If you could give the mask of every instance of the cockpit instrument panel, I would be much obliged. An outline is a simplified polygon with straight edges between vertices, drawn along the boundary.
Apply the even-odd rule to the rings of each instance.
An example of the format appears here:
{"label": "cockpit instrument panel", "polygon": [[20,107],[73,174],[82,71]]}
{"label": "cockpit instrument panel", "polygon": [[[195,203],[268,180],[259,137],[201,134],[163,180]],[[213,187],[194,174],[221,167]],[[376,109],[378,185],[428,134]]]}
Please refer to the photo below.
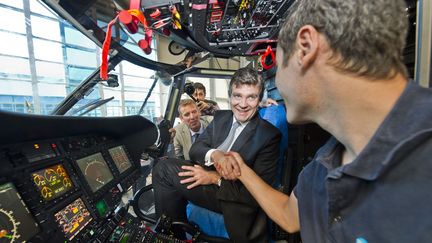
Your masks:
{"label": "cockpit instrument panel", "polygon": [[70,178],[63,165],[59,164],[44,169],[33,172],[31,176],[34,183],[38,189],[43,200],[48,201],[59,197],[67,192],[73,188],[73,184]]}
{"label": "cockpit instrument panel", "polygon": [[141,174],[139,158],[146,148],[156,142],[158,132],[154,124],[142,116],[134,116],[110,118],[43,116],[4,112],[0,110],[0,119],[5,125],[0,127],[0,243],[7,242],[107,242],[115,230],[128,214],[124,202],[131,198],[125,197]]}
{"label": "cockpit instrument panel", "polygon": [[59,152],[56,144],[54,143],[43,142],[41,143],[28,143],[22,146],[22,151],[25,156],[29,162],[34,162],[45,159],[49,158],[53,158],[59,155]]}
{"label": "cockpit instrument panel", "polygon": [[[253,55],[263,51],[268,45],[275,44],[277,33],[282,23],[283,17],[285,13],[292,1],[278,0],[223,0],[207,6],[206,21],[206,27],[203,36],[205,39],[198,38],[198,42],[207,44],[209,49],[218,52],[224,52],[229,51],[238,54],[242,54]],[[195,14],[191,16],[198,18],[201,12],[195,11]]]}
{"label": "cockpit instrument panel", "polygon": [[33,218],[25,204],[18,193],[18,192],[12,183],[7,183],[0,186],[0,242],[23,242],[27,241],[37,234],[40,230],[38,225]]}
{"label": "cockpit instrument panel", "polygon": [[76,161],[80,169],[92,191],[95,192],[111,181],[114,177],[101,153],[98,153],[79,159]]}
{"label": "cockpit instrument panel", "polygon": [[[207,51],[218,57],[229,57],[242,55],[258,55],[264,53],[267,47],[275,48],[279,31],[283,23],[285,15],[295,0],[176,0],[172,1],[164,0],[154,1],[140,0],[136,1],[122,0],[99,0],[95,1],[57,1],[59,6],[61,7],[87,30],[92,29],[93,36],[103,43],[107,29],[107,23],[114,19],[121,24],[116,27],[121,34],[118,39],[120,46],[129,38],[133,38],[134,42],[138,42],[135,48],[123,44],[125,49],[139,53],[145,57],[151,53],[151,34],[156,33],[170,39],[179,46],[194,52]],[[136,18],[135,22],[127,22]],[[51,4],[55,4],[50,1],[45,1]],[[133,10],[131,14],[126,11]]]}
{"label": "cockpit instrument panel", "polygon": [[62,229],[65,236],[68,240],[72,240],[83,228],[93,220],[91,216],[89,211],[81,198],[78,198],[61,210],[54,214],[55,220],[60,228]]}
{"label": "cockpit instrument panel", "polygon": [[131,167],[132,165],[129,159],[123,146],[118,146],[108,150],[116,166],[120,173],[121,174]]}
{"label": "cockpit instrument panel", "polygon": [[82,135],[13,144],[0,147],[0,161],[5,169],[0,178],[0,243],[21,241],[44,242],[48,239],[54,242],[72,241],[77,242],[84,242],[100,237],[99,231],[108,223],[107,218],[112,218],[116,208],[121,205],[121,199],[124,192],[130,188],[140,175],[139,164],[132,159],[127,145],[118,143],[115,139],[98,135]]}
{"label": "cockpit instrument panel", "polygon": [[[284,17],[288,9],[295,0],[226,0],[212,1],[190,0],[175,4],[178,11],[181,17],[182,27],[177,29],[175,25],[166,25],[162,28],[156,29],[159,33],[173,39],[187,47],[190,42],[197,46],[212,53],[217,56],[256,55],[264,53],[267,47],[275,48],[277,39],[278,32],[282,25]],[[153,8],[146,7],[144,12],[151,24],[158,24],[164,16],[159,18],[153,18],[152,14],[159,10],[164,14],[163,7],[154,5]],[[180,30],[187,33],[191,38],[186,38],[182,41],[173,37],[172,33],[183,36],[179,34]],[[168,9],[172,9],[173,4],[169,2]],[[167,26],[170,28],[171,32],[166,32]]]}

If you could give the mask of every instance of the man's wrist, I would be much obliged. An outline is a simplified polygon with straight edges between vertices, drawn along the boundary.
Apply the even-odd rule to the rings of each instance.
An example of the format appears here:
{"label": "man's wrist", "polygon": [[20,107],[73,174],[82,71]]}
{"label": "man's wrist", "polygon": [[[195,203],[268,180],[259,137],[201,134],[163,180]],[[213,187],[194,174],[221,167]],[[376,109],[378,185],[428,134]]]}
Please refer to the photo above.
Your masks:
{"label": "man's wrist", "polygon": [[211,153],[210,157],[212,162],[215,163],[219,162],[222,156],[223,158],[224,154],[222,151],[216,149]]}
{"label": "man's wrist", "polygon": [[244,174],[247,174],[251,168],[247,165],[244,163],[240,164],[239,163],[240,175],[238,178],[241,182],[245,177],[244,176]]}
{"label": "man's wrist", "polygon": [[205,156],[205,164],[206,166],[210,166],[213,165],[214,162],[213,161],[211,156],[212,154],[216,149],[211,149],[208,151],[207,152]]}

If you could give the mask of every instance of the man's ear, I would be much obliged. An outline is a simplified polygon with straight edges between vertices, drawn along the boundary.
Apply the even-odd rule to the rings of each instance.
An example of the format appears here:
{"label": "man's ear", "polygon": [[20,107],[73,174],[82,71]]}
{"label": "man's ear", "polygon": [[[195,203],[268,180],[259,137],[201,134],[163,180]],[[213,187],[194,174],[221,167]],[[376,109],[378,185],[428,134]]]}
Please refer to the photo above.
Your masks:
{"label": "man's ear", "polygon": [[306,26],[301,27],[297,34],[297,38],[296,43],[297,41],[297,61],[301,68],[307,68],[312,65],[317,57],[319,49],[319,34],[317,30],[313,26],[309,25],[304,25]]}

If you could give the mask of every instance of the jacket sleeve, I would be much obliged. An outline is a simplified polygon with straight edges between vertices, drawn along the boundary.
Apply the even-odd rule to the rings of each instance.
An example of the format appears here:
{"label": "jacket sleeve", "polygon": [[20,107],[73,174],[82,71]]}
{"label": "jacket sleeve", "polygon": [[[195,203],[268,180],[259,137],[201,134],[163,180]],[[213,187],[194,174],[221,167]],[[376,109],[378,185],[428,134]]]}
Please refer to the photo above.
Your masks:
{"label": "jacket sleeve", "polygon": [[214,127],[214,122],[212,121],[207,127],[204,131],[192,145],[189,154],[191,160],[200,164],[203,165],[205,164],[205,156],[208,151],[213,148],[212,145],[212,139]]}
{"label": "jacket sleeve", "polygon": [[176,136],[175,135],[173,143],[174,149],[175,157],[180,159],[184,159],[183,151],[183,147],[180,141],[180,137],[177,133]]}

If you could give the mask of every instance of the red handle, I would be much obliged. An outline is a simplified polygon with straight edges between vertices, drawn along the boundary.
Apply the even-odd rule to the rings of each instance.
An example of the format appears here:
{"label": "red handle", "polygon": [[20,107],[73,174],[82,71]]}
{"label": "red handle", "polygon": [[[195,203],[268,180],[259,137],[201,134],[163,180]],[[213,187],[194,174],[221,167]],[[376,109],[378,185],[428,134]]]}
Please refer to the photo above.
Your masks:
{"label": "red handle", "polygon": [[[266,50],[264,54],[261,57],[261,63],[264,69],[267,70],[273,67],[276,63],[275,59],[275,55],[270,45],[268,45]],[[269,64],[266,63],[266,60],[269,55],[270,55],[271,59],[271,63]]]}
{"label": "red handle", "polygon": [[100,78],[103,80],[107,80],[108,78],[108,73],[107,75],[108,69],[108,53],[110,48],[111,36],[111,28],[113,24],[117,21],[118,16],[117,16],[111,21],[110,21],[107,27],[107,30],[104,42],[102,48],[101,62],[100,73]]}

